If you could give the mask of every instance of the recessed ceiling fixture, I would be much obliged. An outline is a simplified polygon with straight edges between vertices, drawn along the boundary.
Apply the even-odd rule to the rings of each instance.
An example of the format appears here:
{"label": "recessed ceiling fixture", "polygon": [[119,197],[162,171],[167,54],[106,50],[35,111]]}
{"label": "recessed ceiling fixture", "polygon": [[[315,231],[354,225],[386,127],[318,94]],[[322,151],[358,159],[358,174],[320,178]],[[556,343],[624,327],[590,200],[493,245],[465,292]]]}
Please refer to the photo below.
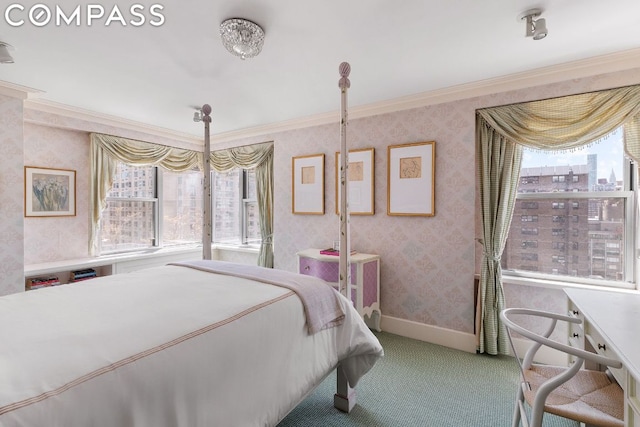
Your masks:
{"label": "recessed ceiling fixture", "polygon": [[540,9],[531,9],[524,12],[518,16],[520,21],[525,20],[526,22],[526,30],[525,37],[531,37],[535,40],[540,40],[546,37],[548,33],[546,25],[546,21],[544,18],[534,19],[539,17],[543,11]]}
{"label": "recessed ceiling fixture", "polygon": [[243,59],[254,57],[261,52],[264,40],[264,31],[260,26],[253,22],[239,18],[234,18],[223,21],[220,27],[220,34],[222,39],[222,43],[229,52]]}
{"label": "recessed ceiling fixture", "polygon": [[5,64],[10,64],[14,63],[14,59],[13,58],[9,52],[9,50],[13,50],[13,47],[7,43],[0,41],[0,63]]}

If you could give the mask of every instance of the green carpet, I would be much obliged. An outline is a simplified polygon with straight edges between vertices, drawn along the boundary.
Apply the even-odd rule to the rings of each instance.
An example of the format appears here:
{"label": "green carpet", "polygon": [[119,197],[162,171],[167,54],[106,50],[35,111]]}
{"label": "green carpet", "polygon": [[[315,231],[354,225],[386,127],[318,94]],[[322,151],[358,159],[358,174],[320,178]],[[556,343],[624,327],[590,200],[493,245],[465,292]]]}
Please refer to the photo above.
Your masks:
{"label": "green carpet", "polygon": [[[519,373],[516,361],[510,357],[473,354],[382,332],[377,334],[386,354],[360,382],[357,387],[358,403],[350,414],[342,413],[333,407],[333,396],[335,392],[335,373],[331,374],[325,381],[281,422],[278,427],[302,426],[307,427],[355,426],[364,427],[428,426],[441,427],[510,427]],[[577,423],[547,414],[544,418],[544,427],[576,427]]]}

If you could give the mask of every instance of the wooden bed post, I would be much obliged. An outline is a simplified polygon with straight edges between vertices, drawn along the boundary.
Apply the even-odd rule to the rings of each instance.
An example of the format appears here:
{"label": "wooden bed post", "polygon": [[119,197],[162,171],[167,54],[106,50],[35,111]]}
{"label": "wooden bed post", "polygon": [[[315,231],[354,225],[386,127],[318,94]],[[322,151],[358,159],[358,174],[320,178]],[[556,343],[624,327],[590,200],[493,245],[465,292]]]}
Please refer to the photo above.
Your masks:
{"label": "wooden bed post", "polygon": [[205,126],[204,137],[204,143],[203,162],[204,166],[203,197],[204,210],[203,217],[203,260],[212,260],[211,242],[212,244],[212,230],[211,207],[211,179],[210,156],[210,124],[212,120],[210,115],[212,110],[210,105],[206,104],[202,106],[202,120]]}
{"label": "wooden bed post", "polygon": [[337,379],[337,391],[334,397],[334,407],[344,412],[349,413],[353,408],[357,402],[356,390],[350,387],[341,365],[338,365],[336,369]]}
{"label": "wooden bed post", "polygon": [[348,120],[347,103],[347,90],[350,86],[350,81],[348,78],[351,69],[349,63],[343,62],[339,67],[340,78],[339,85],[341,92],[341,111],[340,134],[341,139],[340,154],[340,184],[341,188],[340,209],[340,236],[339,269],[339,291],[351,301],[351,280],[350,257],[350,217],[348,199],[348,171],[349,167],[346,134]]}
{"label": "wooden bed post", "polygon": [[[348,121],[347,102],[347,90],[350,86],[349,74],[351,70],[349,62],[342,62],[339,67],[340,78],[339,85],[341,92],[341,111],[340,134],[341,138],[340,159],[340,186],[341,191],[340,206],[340,238],[339,271],[339,291],[351,301],[350,239],[348,193],[348,151],[346,137],[346,130]],[[334,407],[348,414],[356,404],[356,390],[350,387],[341,365],[336,368],[337,378],[337,391],[334,397]]]}

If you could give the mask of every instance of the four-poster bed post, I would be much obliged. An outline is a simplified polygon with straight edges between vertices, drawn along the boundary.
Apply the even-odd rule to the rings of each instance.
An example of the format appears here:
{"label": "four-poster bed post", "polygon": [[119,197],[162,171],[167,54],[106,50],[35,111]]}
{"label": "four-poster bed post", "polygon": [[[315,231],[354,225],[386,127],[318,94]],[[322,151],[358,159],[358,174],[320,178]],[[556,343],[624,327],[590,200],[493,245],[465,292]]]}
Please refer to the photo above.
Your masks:
{"label": "four-poster bed post", "polygon": [[340,147],[340,157],[341,161],[340,168],[340,186],[341,190],[340,205],[340,230],[339,291],[344,294],[348,299],[351,295],[351,274],[349,266],[350,262],[350,228],[348,196],[348,170],[349,168],[346,135],[348,117],[347,104],[347,90],[350,86],[350,81],[348,77],[350,73],[350,64],[346,62],[342,62],[339,67],[340,78],[339,85],[341,92],[341,110],[340,133],[341,144]]}
{"label": "four-poster bed post", "polygon": [[204,174],[203,186],[203,200],[204,207],[203,220],[203,260],[212,260],[212,255],[211,247],[212,241],[212,229],[211,206],[211,180],[210,157],[210,124],[212,120],[210,115],[213,108],[208,104],[204,104],[202,108],[204,127],[203,176]]}
{"label": "four-poster bed post", "polygon": [[[340,79],[338,85],[341,91],[341,110],[340,133],[341,142],[340,149],[340,187],[341,191],[340,204],[340,240],[339,263],[339,291],[351,301],[350,237],[348,195],[348,153],[346,137],[346,129],[348,120],[347,103],[347,90],[350,86],[349,75],[351,70],[350,63],[342,62],[339,67]],[[356,403],[356,392],[349,384],[340,364],[337,368],[337,391],[334,397],[334,406],[341,411],[350,412]]]}

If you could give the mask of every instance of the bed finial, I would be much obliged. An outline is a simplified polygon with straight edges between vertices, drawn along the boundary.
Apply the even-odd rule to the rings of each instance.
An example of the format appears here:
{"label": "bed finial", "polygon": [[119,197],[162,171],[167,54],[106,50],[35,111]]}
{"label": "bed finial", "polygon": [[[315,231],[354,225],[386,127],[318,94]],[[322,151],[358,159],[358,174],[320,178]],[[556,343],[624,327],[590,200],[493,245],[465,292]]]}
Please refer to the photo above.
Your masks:
{"label": "bed finial", "polygon": [[349,88],[350,86],[350,81],[348,78],[349,75],[351,70],[350,64],[347,62],[342,62],[339,67],[339,71],[341,78],[339,81],[339,87],[342,89]]}
{"label": "bed finial", "polygon": [[212,109],[210,105],[208,104],[204,104],[201,110],[203,114],[202,120],[206,122],[211,123],[212,119],[210,115],[212,111]]}

